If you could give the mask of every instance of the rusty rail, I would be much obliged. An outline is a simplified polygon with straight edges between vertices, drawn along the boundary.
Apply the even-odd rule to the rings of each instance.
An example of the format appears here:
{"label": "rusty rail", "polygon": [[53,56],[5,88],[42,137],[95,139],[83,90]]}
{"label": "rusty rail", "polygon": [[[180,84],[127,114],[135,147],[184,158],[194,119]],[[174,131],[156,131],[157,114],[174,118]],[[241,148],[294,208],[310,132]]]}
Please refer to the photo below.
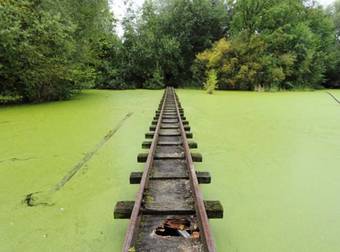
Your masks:
{"label": "rusty rail", "polygon": [[[137,193],[135,202],[129,223],[124,242],[123,249],[124,252],[128,252],[131,246],[132,241],[134,232],[137,225],[139,215],[145,187],[147,183],[149,173],[153,163],[153,157],[155,152],[158,139],[158,133],[160,129],[161,121],[162,120],[158,120],[155,133],[152,142],[147,160],[145,164],[145,167],[140,184],[140,187]],[[160,114],[160,118],[162,117],[168,90],[167,88],[164,95],[163,96],[163,102]]]}
{"label": "rusty rail", "polygon": [[179,120],[179,124],[185,152],[190,179],[191,185],[195,200],[195,205],[196,211],[200,221],[201,229],[204,234],[203,236],[205,240],[207,248],[209,252],[215,251],[215,246],[208,221],[208,219],[201,192],[199,188],[198,181],[196,173],[191,154],[187,139],[186,134],[180,114],[178,106],[177,96],[175,94],[175,101],[177,113]]}

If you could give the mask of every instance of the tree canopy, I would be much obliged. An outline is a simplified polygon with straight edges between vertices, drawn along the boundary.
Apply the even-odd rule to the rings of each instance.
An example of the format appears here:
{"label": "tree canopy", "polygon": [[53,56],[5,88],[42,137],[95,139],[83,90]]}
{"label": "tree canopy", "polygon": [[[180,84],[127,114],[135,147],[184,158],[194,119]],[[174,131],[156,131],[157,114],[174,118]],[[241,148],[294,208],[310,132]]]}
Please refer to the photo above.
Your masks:
{"label": "tree canopy", "polygon": [[107,43],[114,44],[116,37],[113,31],[113,19],[110,13],[107,1],[103,0],[98,1],[72,0],[60,0],[56,1],[48,0],[2,0],[0,6],[0,95],[21,97],[24,101],[35,102],[64,99],[83,88],[93,87],[96,82],[101,81],[106,72],[102,70],[110,59],[102,58],[103,48]]}
{"label": "tree canopy", "polygon": [[328,84],[326,81],[325,85],[328,87],[336,86],[334,87],[340,87],[340,0],[336,0],[333,4],[328,7],[327,11],[329,16],[331,17],[335,27],[336,33],[336,43],[335,48],[333,53],[335,56],[336,60],[335,64],[331,65],[326,74],[329,79],[329,80]]}
{"label": "tree canopy", "polygon": [[123,50],[121,67],[123,79],[128,86],[152,88],[158,88],[168,84],[180,85],[183,86],[192,84],[192,75],[190,69],[196,54],[201,51],[211,46],[213,42],[222,37],[225,33],[225,26],[227,22],[227,14],[226,9],[222,1],[198,0],[193,1],[173,0],[164,0],[154,1],[146,0],[140,12],[136,14],[130,12],[124,22],[124,32],[122,50]]}
{"label": "tree canopy", "polygon": [[118,37],[115,32],[116,21],[110,10],[108,0],[2,0],[0,6],[0,96],[18,97],[27,102],[38,102],[65,99],[84,88],[124,89],[129,88],[160,88],[166,85],[206,87],[210,91],[216,89],[275,90],[297,88],[318,88],[327,83],[339,83],[340,77],[340,0],[336,0],[332,6],[325,9],[312,0],[240,0],[236,1],[214,0],[146,0],[140,9],[129,8],[122,23],[124,31],[123,37]]}
{"label": "tree canopy", "polygon": [[336,3],[331,11],[327,11],[314,1],[298,0],[268,0],[264,1],[252,0],[225,1],[201,0],[172,0],[168,1],[160,0],[147,0],[138,13],[129,12],[124,24],[125,33],[122,39],[122,52],[123,59],[120,68],[122,72],[121,82],[130,87],[159,88],[165,85],[206,87],[208,79],[215,74],[217,79],[217,87],[221,89],[271,90],[300,88],[319,88],[323,84],[336,79],[339,68],[339,48],[336,34],[339,24]]}
{"label": "tree canopy", "polygon": [[[245,89],[249,90],[276,89],[284,89],[306,87],[318,88],[326,79],[326,74],[336,62],[336,46],[335,28],[330,16],[318,5],[308,5],[305,1],[295,0],[284,1],[278,0],[259,1],[251,0],[239,0],[229,6],[233,14],[230,23],[230,30],[229,35],[215,43],[213,47],[197,55],[196,68],[206,70],[214,69],[218,72],[219,87],[223,89]],[[203,82],[205,78],[204,73],[198,71],[197,78]]]}

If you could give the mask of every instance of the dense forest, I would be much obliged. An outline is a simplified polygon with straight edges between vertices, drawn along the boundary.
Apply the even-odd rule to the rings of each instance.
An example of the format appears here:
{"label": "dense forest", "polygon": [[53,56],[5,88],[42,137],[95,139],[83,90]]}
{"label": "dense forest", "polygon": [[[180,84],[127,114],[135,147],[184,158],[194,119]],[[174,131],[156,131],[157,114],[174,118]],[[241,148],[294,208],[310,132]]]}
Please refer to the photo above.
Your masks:
{"label": "dense forest", "polygon": [[0,100],[6,98],[18,99],[24,102],[37,102],[66,99],[85,88],[121,89],[132,88],[161,88],[166,85],[204,87],[211,93],[215,89],[266,90],[283,90],[301,88],[320,88],[324,86],[338,86],[340,81],[340,0],[336,0],[329,8],[323,8],[317,2],[310,0],[242,0],[234,1],[212,0],[146,0],[141,9],[134,10],[132,1],[122,24],[124,32],[122,36],[118,36],[115,31],[116,21],[110,9],[110,3],[106,0],[1,0],[0,5]]}

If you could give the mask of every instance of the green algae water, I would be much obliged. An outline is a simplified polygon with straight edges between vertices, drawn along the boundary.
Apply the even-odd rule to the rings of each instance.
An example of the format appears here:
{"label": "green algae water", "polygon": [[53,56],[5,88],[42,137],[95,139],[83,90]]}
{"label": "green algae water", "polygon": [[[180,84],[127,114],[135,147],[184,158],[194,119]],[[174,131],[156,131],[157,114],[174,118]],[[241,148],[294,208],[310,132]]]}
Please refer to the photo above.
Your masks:
{"label": "green algae water", "polygon": [[[220,200],[224,207],[224,219],[210,221],[218,251],[274,252],[299,251],[340,251],[340,213],[340,165],[340,106],[325,91],[280,93],[218,92],[211,96],[196,90],[177,90],[203,158],[203,163],[197,165],[197,169],[211,171],[212,184],[201,186],[205,199]],[[143,165],[136,163],[136,156],[153,117],[163,91],[98,91],[87,91],[70,101],[31,105],[0,107],[0,251],[120,251],[127,226],[128,220],[113,220],[112,210],[117,200],[133,200],[137,189],[137,185],[129,185],[129,172],[142,170]],[[38,206],[28,207],[24,200],[29,193],[45,195]],[[59,183],[80,164],[79,170],[65,183]],[[63,185],[60,190],[50,190],[59,184]],[[340,99],[340,91],[332,91]]]}
{"label": "green algae water", "polygon": [[[129,172],[141,170],[143,166],[135,161],[146,131],[153,117],[163,91],[148,91],[134,90],[132,91],[87,91],[70,101],[33,105],[29,105],[0,108],[0,224],[0,251],[119,251],[122,245],[127,224],[126,220],[113,220],[113,208],[117,200],[133,200],[137,187],[129,184]],[[93,152],[108,134],[121,123],[122,124],[112,137],[100,148],[95,153],[61,189],[54,193],[48,193],[47,205],[28,207],[23,201],[28,193],[42,192],[42,196],[60,182],[88,153]],[[121,122],[131,112],[131,117]],[[42,203],[46,200],[44,196]]]}
{"label": "green algae water", "polygon": [[[218,251],[278,252],[327,252],[340,251],[340,203],[339,199],[340,185],[340,105],[323,91],[309,92],[265,93],[237,92],[217,92],[212,96],[199,91],[180,90],[178,93],[193,130],[194,138],[198,142],[203,158],[203,163],[196,166],[202,170],[210,170],[212,177],[212,184],[203,186],[204,199],[220,199],[224,207],[224,220],[211,220],[212,228]],[[330,91],[339,97],[340,91]]]}

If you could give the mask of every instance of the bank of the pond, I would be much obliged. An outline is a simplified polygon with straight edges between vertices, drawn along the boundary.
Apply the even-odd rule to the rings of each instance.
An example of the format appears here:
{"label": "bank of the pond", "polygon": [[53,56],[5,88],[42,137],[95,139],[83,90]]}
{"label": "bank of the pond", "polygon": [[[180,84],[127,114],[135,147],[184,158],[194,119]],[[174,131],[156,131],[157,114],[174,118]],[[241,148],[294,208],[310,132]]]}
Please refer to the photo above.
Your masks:
{"label": "bank of the pond", "polygon": [[[340,146],[339,142],[340,106],[323,91],[282,93],[221,92],[209,96],[200,90],[177,90],[204,159],[198,168],[212,172],[212,184],[202,186],[205,199],[218,199],[224,203],[225,219],[211,221],[218,251],[262,252],[311,251],[337,251],[340,247],[338,236],[340,232],[340,204],[338,199],[340,172]],[[140,151],[140,146],[161,96],[162,91],[131,90],[127,91],[92,91],[85,92],[71,101],[0,108],[0,251],[120,251],[127,224],[127,220],[113,220],[111,210],[117,200],[133,199],[138,186],[128,185],[129,173],[144,167],[136,163],[136,156]],[[58,183],[93,150],[97,150],[62,189],[49,195],[47,201],[51,206],[27,207],[22,201],[26,194],[39,191],[45,192]],[[99,144],[107,134],[121,124],[120,128],[103,146]],[[122,122],[123,117],[132,112],[132,116]],[[330,91],[340,97],[340,91]]]}

